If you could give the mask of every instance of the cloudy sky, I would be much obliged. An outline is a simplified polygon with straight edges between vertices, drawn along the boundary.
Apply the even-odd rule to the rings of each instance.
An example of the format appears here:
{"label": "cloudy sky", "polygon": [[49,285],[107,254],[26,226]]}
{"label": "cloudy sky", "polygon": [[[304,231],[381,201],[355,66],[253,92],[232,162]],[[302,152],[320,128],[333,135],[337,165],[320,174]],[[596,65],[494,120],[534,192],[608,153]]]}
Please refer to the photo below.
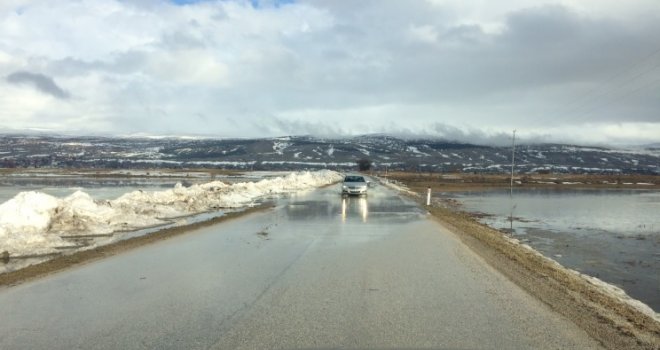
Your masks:
{"label": "cloudy sky", "polygon": [[329,136],[380,133],[445,137],[470,142],[505,142],[514,128],[522,139],[549,142],[553,141],[605,144],[638,144],[660,142],[660,0],[503,0],[499,1],[423,0],[254,0],[250,1],[138,0],[1,0],[0,5],[0,131],[38,131],[72,134],[134,135],[194,135],[218,137],[262,137],[307,134]]}

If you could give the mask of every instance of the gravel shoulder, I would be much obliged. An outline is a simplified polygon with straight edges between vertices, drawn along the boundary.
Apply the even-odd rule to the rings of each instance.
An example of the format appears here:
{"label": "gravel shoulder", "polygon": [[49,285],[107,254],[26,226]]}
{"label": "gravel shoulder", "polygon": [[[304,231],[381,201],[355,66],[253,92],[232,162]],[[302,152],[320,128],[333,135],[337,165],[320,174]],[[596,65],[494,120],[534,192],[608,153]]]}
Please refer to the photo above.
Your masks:
{"label": "gravel shoulder", "polygon": [[569,318],[608,349],[660,349],[660,321],[614,296],[584,278],[536,252],[513,241],[500,232],[479,223],[470,215],[437,204],[426,208],[439,223],[458,236],[462,242],[483,258],[487,263],[497,269],[512,281],[559,313]]}

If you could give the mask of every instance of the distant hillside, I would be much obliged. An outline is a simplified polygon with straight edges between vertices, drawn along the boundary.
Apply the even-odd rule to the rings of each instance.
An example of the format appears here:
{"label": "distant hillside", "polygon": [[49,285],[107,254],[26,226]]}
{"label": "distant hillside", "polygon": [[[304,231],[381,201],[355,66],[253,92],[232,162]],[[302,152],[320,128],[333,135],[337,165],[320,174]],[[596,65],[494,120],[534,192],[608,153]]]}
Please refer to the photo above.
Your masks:
{"label": "distant hillside", "polygon": [[[504,173],[510,171],[511,147],[495,147],[427,139],[405,139],[382,135],[370,135],[341,139],[318,138],[306,136],[259,139],[203,139],[72,137],[5,135],[0,137],[0,166],[5,168],[20,167],[123,168],[173,168],[204,167],[258,170],[289,170],[326,168],[344,170],[355,169],[357,159],[369,159],[376,170],[406,170],[430,172],[451,172]],[[522,145],[516,148],[516,171],[520,173],[556,172],[563,173],[619,173],[660,174],[660,149],[651,146],[636,150],[629,150],[554,144]]]}

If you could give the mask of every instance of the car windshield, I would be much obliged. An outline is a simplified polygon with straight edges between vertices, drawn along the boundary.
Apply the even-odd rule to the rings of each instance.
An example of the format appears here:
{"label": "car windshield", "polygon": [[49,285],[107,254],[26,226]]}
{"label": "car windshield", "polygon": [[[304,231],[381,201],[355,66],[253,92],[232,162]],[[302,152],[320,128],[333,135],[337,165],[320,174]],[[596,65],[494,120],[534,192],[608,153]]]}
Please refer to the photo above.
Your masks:
{"label": "car windshield", "polygon": [[346,176],[344,180],[344,182],[365,182],[365,181],[364,177],[360,176]]}

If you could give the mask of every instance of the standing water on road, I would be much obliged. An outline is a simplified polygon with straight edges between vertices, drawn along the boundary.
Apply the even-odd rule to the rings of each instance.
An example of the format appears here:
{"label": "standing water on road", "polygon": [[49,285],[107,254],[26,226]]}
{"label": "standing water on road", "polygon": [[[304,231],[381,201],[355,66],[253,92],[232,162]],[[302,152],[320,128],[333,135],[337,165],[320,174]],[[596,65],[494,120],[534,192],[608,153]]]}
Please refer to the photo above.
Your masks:
{"label": "standing water on road", "polygon": [[[620,287],[631,296],[644,302],[656,311],[660,311],[660,214],[660,191],[640,190],[584,190],[516,189],[514,193],[513,227],[515,236],[550,258],[555,259],[563,265]],[[511,204],[508,190],[496,190],[445,194],[444,196],[456,199],[463,205],[466,211],[478,214],[481,222],[497,229],[508,229]]]}

